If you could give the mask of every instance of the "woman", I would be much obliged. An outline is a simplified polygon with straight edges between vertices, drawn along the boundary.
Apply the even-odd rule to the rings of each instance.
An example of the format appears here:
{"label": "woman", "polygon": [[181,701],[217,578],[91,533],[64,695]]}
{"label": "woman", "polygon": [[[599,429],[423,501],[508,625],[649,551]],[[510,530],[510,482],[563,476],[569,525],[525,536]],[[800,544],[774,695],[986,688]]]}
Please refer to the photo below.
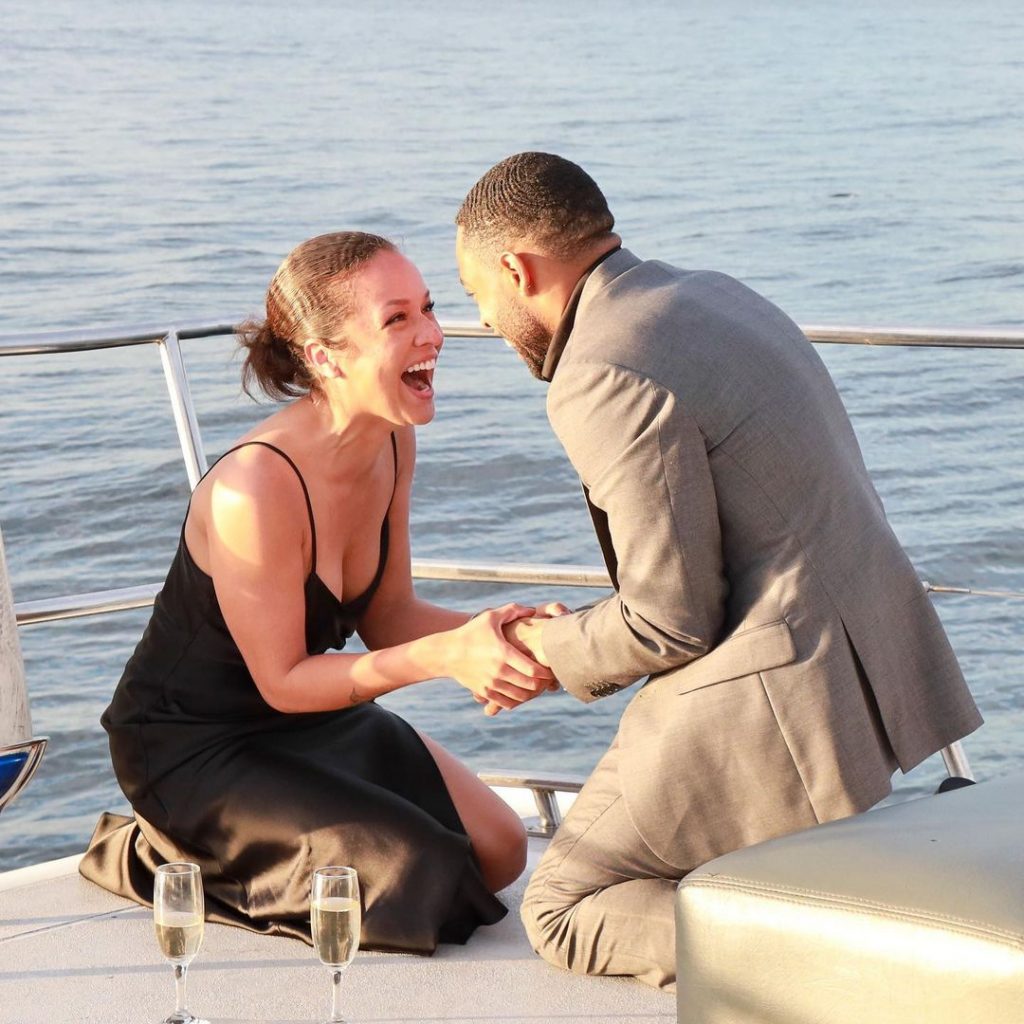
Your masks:
{"label": "woman", "polygon": [[[551,674],[505,641],[501,625],[534,612],[514,604],[473,617],[416,599],[411,580],[408,526],[416,427],[433,419],[433,371],[444,340],[417,269],[382,237],[355,232],[321,235],[296,247],[269,284],[266,320],[243,329],[245,389],[256,383],[272,397],[296,399],[253,429],[215,464],[194,491],[176,555],[149,624],[103,717],[117,777],[136,813],[134,820],[103,819],[81,871],[111,890],[150,902],[153,867],[162,860],[187,859],[201,864],[211,918],[309,939],[309,880],[320,864],[352,863],[359,871],[364,897],[363,947],[431,953],[439,941],[464,941],[478,924],[496,922],[506,910],[492,895],[519,876],[525,864],[525,836],[520,820],[448,751],[372,701],[378,696],[425,679],[450,676],[493,710],[513,707],[551,685]],[[357,630],[370,654],[331,653]]]}

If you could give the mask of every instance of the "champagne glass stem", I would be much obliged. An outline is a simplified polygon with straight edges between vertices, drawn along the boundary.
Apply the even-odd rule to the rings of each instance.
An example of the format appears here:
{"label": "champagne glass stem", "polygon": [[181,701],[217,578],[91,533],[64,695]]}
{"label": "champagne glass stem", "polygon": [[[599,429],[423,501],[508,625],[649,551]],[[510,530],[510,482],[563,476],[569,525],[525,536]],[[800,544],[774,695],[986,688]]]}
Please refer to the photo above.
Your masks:
{"label": "champagne glass stem", "polygon": [[344,1019],[341,1015],[340,1006],[340,992],[342,971],[340,969],[332,970],[332,988],[331,1011],[330,1021],[334,1024],[345,1024]]}
{"label": "champagne glass stem", "polygon": [[175,1015],[184,1017],[187,1013],[185,1006],[185,999],[187,968],[187,964],[174,964],[174,970],[176,997]]}

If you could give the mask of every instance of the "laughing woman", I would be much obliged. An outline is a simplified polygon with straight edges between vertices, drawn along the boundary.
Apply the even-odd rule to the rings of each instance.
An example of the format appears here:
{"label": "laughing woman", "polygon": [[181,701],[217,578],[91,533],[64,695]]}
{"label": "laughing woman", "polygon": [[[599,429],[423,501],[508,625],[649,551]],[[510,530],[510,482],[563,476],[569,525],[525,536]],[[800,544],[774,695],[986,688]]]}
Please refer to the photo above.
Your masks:
{"label": "laughing woman", "polygon": [[[464,941],[478,924],[496,922],[506,911],[493,894],[519,876],[525,861],[525,836],[519,819],[447,751],[374,702],[375,697],[427,679],[449,676],[482,701],[510,708],[549,686],[551,676],[505,641],[501,625],[533,611],[512,605],[472,617],[420,601],[412,588],[408,526],[416,428],[434,417],[433,374],[443,338],[418,270],[385,239],[362,232],[321,235],[298,246],[277,270],[268,290],[265,320],[243,330],[245,387],[257,385],[272,398],[295,399],[249,432],[217,462],[194,490],[174,561],[143,636],[103,717],[117,779],[136,813],[133,819],[103,816],[81,871],[105,887],[148,904],[154,866],[169,860],[195,860],[202,868],[210,918],[309,940],[309,886],[312,870],[327,863],[355,865],[364,891],[363,947],[430,953],[439,941]],[[370,653],[336,653],[356,630]]]}

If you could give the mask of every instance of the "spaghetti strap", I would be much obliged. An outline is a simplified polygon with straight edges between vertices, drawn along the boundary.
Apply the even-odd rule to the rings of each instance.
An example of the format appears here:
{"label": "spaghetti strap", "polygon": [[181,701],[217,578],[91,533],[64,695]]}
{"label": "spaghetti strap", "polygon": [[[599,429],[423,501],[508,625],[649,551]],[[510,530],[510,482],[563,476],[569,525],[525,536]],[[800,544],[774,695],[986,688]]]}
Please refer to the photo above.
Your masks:
{"label": "spaghetti strap", "polygon": [[[239,444],[227,450],[215,460],[210,469],[228,455],[246,446],[257,445],[268,448],[282,457],[291,467],[298,478],[302,488],[307,508],[311,532],[311,574],[315,574],[317,565],[317,543],[315,521],[312,504],[306,483],[296,464],[288,454],[278,447],[266,441],[253,440]],[[398,455],[396,435],[393,431],[390,435],[394,462],[394,480],[392,494],[382,523],[381,554],[374,582],[376,584],[382,575],[387,556],[389,539],[388,518],[397,488],[398,474]]]}
{"label": "spaghetti strap", "polygon": [[267,448],[277,453],[291,466],[299,480],[302,488],[307,508],[311,531],[311,573],[316,573],[317,557],[317,544],[315,522],[312,505],[307,486],[301,473],[293,459],[281,449],[268,442],[256,440],[241,443],[227,450],[211,465],[211,469],[220,461],[228,455],[246,446],[257,445]]}

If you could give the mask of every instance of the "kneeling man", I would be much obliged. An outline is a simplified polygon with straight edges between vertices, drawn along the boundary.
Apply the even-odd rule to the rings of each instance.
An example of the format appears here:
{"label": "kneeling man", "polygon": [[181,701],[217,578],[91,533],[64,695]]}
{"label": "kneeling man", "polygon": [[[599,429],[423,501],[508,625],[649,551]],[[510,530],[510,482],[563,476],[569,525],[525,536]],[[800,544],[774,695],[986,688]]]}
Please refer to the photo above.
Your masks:
{"label": "kneeling man", "polygon": [[591,702],[648,677],[622,716],[619,730],[544,856],[527,890],[522,915],[534,948],[556,965],[581,973],[634,975],[653,985],[671,987],[675,981],[673,895],[680,877],[726,851],[869,808],[891,791],[890,777],[977,728],[981,720],[935,611],[886,519],[836,388],[816,351],[793,322],[770,302],[724,274],[644,261],[622,247],[601,189],[580,167],[550,153],[520,153],[494,166],[469,192],[457,216],[457,256],[463,283],[478,305],[482,321],[507,337],[536,376],[548,382],[549,421],[579,474],[616,592],[573,615],[515,623],[510,634],[582,701]]}

